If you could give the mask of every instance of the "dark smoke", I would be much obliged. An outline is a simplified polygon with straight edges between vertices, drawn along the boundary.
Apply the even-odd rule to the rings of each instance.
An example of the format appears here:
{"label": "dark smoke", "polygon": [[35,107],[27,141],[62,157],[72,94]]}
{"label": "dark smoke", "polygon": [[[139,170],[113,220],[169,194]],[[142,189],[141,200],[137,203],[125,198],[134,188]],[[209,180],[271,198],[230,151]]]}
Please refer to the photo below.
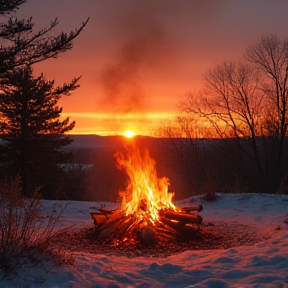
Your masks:
{"label": "dark smoke", "polygon": [[124,19],[122,25],[124,32],[123,34],[124,42],[120,48],[118,53],[112,63],[107,65],[101,74],[100,81],[104,93],[104,97],[101,102],[104,109],[112,112],[121,113],[144,113],[149,105],[143,83],[143,77],[147,71],[149,71],[161,68],[167,60],[166,57],[171,53],[167,34],[157,19],[151,15],[147,15],[142,9],[141,11],[133,11],[133,14]]}
{"label": "dark smoke", "polygon": [[104,95],[101,102],[101,108],[107,112],[123,113],[121,114],[132,113],[143,114],[149,107],[149,98],[154,96],[147,93],[147,88],[143,84],[143,79],[146,73],[152,72],[156,75],[167,69],[173,69],[174,61],[176,57],[181,57],[181,52],[175,53],[181,43],[174,43],[178,36],[182,34],[182,29],[185,29],[185,19],[193,20],[196,24],[192,27],[191,36],[198,33],[198,27],[214,15],[224,0],[203,0],[199,1],[183,0],[179,1],[165,0],[125,1],[125,5],[122,5],[122,1],[112,1],[117,13],[111,27],[111,37],[115,37],[115,45],[119,45],[119,49],[117,53],[110,63],[104,68],[100,77],[100,84],[103,90]]}

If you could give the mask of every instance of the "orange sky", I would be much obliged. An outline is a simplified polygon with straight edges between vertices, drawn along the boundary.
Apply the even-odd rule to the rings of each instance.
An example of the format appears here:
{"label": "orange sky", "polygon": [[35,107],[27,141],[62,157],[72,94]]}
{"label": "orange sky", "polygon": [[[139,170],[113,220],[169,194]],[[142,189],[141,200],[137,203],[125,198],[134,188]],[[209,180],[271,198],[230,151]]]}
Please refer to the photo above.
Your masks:
{"label": "orange sky", "polygon": [[89,16],[90,20],[82,34],[75,40],[73,50],[61,54],[59,58],[46,61],[35,66],[35,73],[43,72],[48,78],[54,79],[58,85],[82,74],[79,87],[70,97],[65,97],[59,102],[63,108],[63,116],[70,116],[76,123],[73,134],[122,134],[127,128],[141,134],[153,134],[153,129],[161,123],[162,119],[169,118],[175,113],[178,99],[189,91],[198,90],[202,84],[202,74],[217,63],[227,60],[237,60],[249,43],[254,44],[259,36],[274,33],[282,36],[288,33],[288,2],[281,0],[179,0],[81,0],[28,0],[20,8],[17,18],[28,18],[32,16],[37,28],[47,27],[53,18],[58,16],[59,24],[53,33],[64,31],[68,32],[79,26]]}

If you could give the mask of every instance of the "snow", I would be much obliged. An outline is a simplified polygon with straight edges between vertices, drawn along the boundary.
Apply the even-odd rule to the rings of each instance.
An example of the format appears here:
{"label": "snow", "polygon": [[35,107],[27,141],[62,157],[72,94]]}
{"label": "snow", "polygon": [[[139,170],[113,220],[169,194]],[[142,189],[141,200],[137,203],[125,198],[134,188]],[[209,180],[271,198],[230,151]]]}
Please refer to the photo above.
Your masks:
{"label": "snow", "polygon": [[[204,221],[220,221],[232,223],[246,224],[250,229],[267,237],[257,244],[230,248],[228,249],[187,251],[175,254],[168,257],[141,257],[129,258],[125,256],[119,256],[78,252],[73,255],[75,262],[73,266],[53,267],[48,271],[34,268],[23,267],[21,273],[12,282],[7,280],[0,280],[0,287],[29,287],[33,288],[52,287],[71,288],[94,287],[139,287],[143,288],[154,287],[262,287],[288,287],[288,195],[248,194],[219,194],[220,198],[215,202],[205,202],[198,197],[193,198],[197,203],[202,202],[204,209],[201,213]],[[80,229],[84,227],[93,227],[93,223],[89,213],[93,211],[103,203],[107,209],[115,208],[117,204],[109,203],[66,201],[45,201],[44,204],[47,209],[55,203],[69,203],[60,221],[61,227],[66,227],[76,224],[71,229]],[[175,203],[179,206],[190,204],[191,199],[186,199]]]}

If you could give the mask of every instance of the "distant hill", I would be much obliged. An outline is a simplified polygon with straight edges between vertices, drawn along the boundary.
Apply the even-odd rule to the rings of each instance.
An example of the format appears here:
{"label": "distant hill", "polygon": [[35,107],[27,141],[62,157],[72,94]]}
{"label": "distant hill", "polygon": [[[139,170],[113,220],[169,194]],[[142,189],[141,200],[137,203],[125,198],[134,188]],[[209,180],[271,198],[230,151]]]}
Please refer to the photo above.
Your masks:
{"label": "distant hill", "polygon": [[143,147],[148,146],[147,148],[153,146],[158,143],[163,142],[163,139],[150,137],[146,136],[136,136],[132,138],[127,138],[123,136],[110,136],[88,135],[69,135],[69,136],[73,141],[69,146],[69,147],[74,148],[95,148],[108,147],[113,148],[124,147],[133,143]]}
{"label": "distant hill", "polygon": [[104,136],[96,135],[90,134],[92,135],[69,135],[69,137],[74,141],[68,146],[73,148],[80,147],[88,147],[86,148],[93,147],[105,147],[116,146],[122,143],[120,142],[123,141],[123,136]]}

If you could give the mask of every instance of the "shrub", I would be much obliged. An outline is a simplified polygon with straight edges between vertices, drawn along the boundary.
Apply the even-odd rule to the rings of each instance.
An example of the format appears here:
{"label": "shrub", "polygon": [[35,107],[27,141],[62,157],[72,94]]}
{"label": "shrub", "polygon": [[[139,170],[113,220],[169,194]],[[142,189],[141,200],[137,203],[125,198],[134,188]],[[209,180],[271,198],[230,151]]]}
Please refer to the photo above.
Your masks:
{"label": "shrub", "polygon": [[[21,193],[21,181],[20,176],[9,180],[5,179],[0,187],[0,268],[7,275],[15,272],[24,265],[36,265],[41,263],[44,256],[52,255],[52,249],[49,245],[51,238],[61,231],[56,231],[56,223],[66,207],[58,207],[54,206],[53,209],[49,215],[44,215],[42,207],[42,201],[36,197],[30,198],[24,197]],[[33,195],[38,195],[36,190]]]}

